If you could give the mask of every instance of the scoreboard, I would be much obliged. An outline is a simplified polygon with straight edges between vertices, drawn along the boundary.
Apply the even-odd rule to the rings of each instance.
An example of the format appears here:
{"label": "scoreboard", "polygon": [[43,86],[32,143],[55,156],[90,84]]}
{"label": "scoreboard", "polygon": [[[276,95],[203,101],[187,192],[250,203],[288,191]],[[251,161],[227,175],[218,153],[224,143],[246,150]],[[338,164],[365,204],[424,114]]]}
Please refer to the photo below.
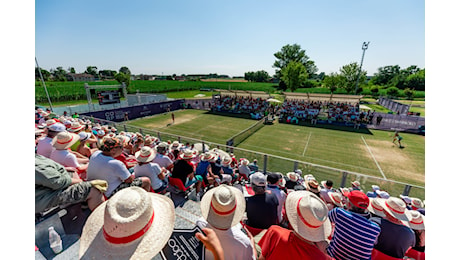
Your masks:
{"label": "scoreboard", "polygon": [[116,103],[120,103],[120,95],[119,91],[115,90],[110,90],[112,91],[101,91],[97,92],[97,96],[99,101],[99,105],[112,104]]}

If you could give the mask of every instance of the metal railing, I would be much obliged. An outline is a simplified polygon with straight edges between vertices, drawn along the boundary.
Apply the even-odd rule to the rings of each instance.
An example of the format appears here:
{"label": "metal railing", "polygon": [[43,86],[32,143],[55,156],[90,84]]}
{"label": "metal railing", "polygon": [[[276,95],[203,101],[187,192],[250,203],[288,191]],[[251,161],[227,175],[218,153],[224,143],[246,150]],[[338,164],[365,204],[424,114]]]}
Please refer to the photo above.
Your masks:
{"label": "metal railing", "polygon": [[246,158],[250,161],[257,160],[260,172],[279,172],[284,175],[289,172],[299,169],[302,171],[302,175],[313,174],[318,181],[325,180],[332,180],[335,187],[350,187],[352,181],[359,181],[361,185],[361,189],[365,192],[372,190],[371,185],[378,185],[381,189],[386,191],[393,196],[397,197],[401,194],[407,196],[416,197],[424,200],[425,196],[425,187],[398,181],[385,179],[380,177],[372,176],[360,173],[312,163],[260,152],[254,151],[232,146],[174,134],[129,125],[124,122],[114,122],[96,118],[84,117],[91,120],[96,123],[104,124],[116,127],[118,131],[133,132],[138,132],[144,135],[148,134],[156,137],[163,141],[172,141],[176,140],[182,143],[188,143],[192,144],[201,143],[203,148],[207,145],[209,149],[216,148],[232,152],[237,158]]}

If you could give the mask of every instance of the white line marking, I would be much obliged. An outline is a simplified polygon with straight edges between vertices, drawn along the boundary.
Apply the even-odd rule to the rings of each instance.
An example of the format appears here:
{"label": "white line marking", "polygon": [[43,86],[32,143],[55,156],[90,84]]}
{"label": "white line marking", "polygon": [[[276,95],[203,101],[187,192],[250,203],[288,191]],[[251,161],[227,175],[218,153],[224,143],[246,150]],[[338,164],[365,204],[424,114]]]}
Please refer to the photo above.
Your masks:
{"label": "white line marking", "polygon": [[377,161],[372,152],[370,148],[366,142],[363,136],[361,136],[362,139],[366,146],[374,161],[379,170],[382,175],[384,179],[387,179],[383,171]]}
{"label": "white line marking", "polygon": [[305,153],[307,149],[311,135],[311,131],[308,137],[307,142],[305,146],[304,150],[302,154],[302,156],[305,156]]}

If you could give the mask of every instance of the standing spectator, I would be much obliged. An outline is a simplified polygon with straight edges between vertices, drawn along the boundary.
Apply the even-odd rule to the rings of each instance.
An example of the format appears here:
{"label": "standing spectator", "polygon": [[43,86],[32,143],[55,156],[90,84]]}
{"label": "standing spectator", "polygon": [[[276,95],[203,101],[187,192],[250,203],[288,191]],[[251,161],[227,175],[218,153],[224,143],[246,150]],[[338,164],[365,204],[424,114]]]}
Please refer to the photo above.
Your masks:
{"label": "standing spectator", "polygon": [[35,155],[35,213],[43,212],[47,209],[60,205],[72,204],[86,201],[90,210],[93,210],[104,201],[102,193],[107,184],[106,182],[98,180],[87,182],[82,181],[76,173],[67,172],[62,165],[52,160],[40,155]]}
{"label": "standing spectator", "polygon": [[310,192],[306,191],[295,191],[288,194],[286,202],[286,211],[288,220],[292,227],[292,231],[276,225],[271,226],[263,236],[259,242],[262,251],[259,260],[296,259],[316,260],[331,259],[325,252],[327,245],[326,239],[331,234],[331,224],[327,217],[328,211],[324,202]]}
{"label": "standing spectator", "polygon": [[[245,204],[243,193],[239,190],[233,187],[223,184],[207,192],[203,197],[201,203],[201,211],[203,217],[197,220],[197,225],[202,228],[210,228],[214,230],[220,241],[224,254],[224,258],[227,260],[256,259],[256,255],[254,247],[254,241],[247,236],[242,230],[243,228],[240,222],[244,214]],[[213,259],[212,254],[206,250],[205,255],[205,259]]]}
{"label": "standing spectator", "polygon": [[346,202],[348,210],[337,207],[331,210],[328,214],[330,221],[335,224],[335,228],[330,245],[327,249],[328,254],[336,259],[370,259],[375,242],[380,232],[380,226],[360,215],[362,213],[369,207],[369,198],[361,191],[354,190],[348,193]]}
{"label": "standing spectator", "polygon": [[100,151],[95,152],[90,159],[87,171],[87,179],[90,180],[99,179],[106,180],[108,184],[107,191],[104,193],[107,198],[109,198],[118,191],[131,186],[136,186],[141,187],[147,191],[150,191],[151,185],[150,179],[146,177],[135,178],[135,176],[131,174],[123,163],[115,158],[121,154],[123,150],[123,146],[119,138],[104,137]]}
{"label": "standing spectator", "polygon": [[408,249],[415,246],[416,239],[414,231],[408,227],[404,225],[403,221],[409,222],[411,220],[411,216],[408,211],[404,202],[399,198],[391,197],[388,199],[378,199],[381,205],[384,210],[385,218],[372,218],[371,220],[380,225],[381,231],[376,244],[373,248],[387,255],[397,258],[403,258]]}
{"label": "standing spectator", "polygon": [[283,221],[283,211],[287,195],[284,191],[280,189],[279,185],[278,185],[282,177],[280,173],[271,173],[267,175],[267,192],[270,192],[276,196],[278,200],[278,209],[277,207],[278,215],[278,223],[282,223]]}
{"label": "standing spectator", "polygon": [[279,224],[278,211],[278,207],[279,203],[278,200],[274,194],[266,192],[266,178],[264,174],[260,172],[256,172],[250,176],[251,187],[254,191],[255,195],[246,198],[246,206],[247,220],[246,224],[251,227],[261,229],[268,229],[271,225]]}
{"label": "standing spectator", "polygon": [[47,132],[46,136],[38,140],[37,145],[37,154],[41,155],[47,158],[50,158],[51,153],[54,149],[52,142],[53,138],[60,132],[62,132],[66,130],[64,125],[60,123],[54,123],[48,126],[47,127]]}
{"label": "standing spectator", "polygon": [[167,183],[166,178],[165,180],[165,175],[167,171],[165,168],[161,167],[156,163],[151,162],[155,156],[154,150],[148,146],[144,146],[135,155],[138,163],[134,168],[134,173],[135,177],[148,177],[151,182],[151,186],[154,192],[162,194],[166,193]]}

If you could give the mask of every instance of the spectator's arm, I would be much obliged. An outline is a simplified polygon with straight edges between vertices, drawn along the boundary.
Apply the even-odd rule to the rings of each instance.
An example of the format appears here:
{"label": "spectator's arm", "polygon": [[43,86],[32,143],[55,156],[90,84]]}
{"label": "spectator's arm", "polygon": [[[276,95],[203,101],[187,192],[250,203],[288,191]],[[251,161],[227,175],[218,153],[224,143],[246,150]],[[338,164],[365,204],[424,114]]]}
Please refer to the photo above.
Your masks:
{"label": "spectator's arm", "polygon": [[135,178],[135,176],[134,175],[130,175],[127,179],[124,180],[125,183],[132,183],[132,182]]}
{"label": "spectator's arm", "polygon": [[198,232],[194,236],[201,241],[205,246],[206,248],[212,252],[215,260],[224,260],[224,256],[223,249],[218,238],[216,234],[212,229],[208,228],[203,228],[204,235]]}

